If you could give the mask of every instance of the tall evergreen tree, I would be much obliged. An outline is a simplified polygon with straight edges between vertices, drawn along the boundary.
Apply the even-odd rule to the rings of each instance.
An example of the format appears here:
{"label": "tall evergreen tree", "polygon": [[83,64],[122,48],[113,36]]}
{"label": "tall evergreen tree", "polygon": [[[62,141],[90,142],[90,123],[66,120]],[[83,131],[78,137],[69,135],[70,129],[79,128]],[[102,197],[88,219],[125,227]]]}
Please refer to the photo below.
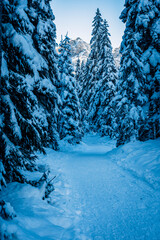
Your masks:
{"label": "tall evergreen tree", "polygon": [[80,100],[80,95],[82,90],[81,81],[81,65],[79,57],[76,63],[75,76],[76,81],[76,85],[77,93]]}
{"label": "tall evergreen tree", "polygon": [[[2,1],[0,1],[0,97],[1,95],[1,87],[2,89],[1,80],[1,74],[2,58]],[[0,189],[1,191],[1,186],[6,185],[5,178],[4,179],[5,172],[2,159],[0,157]],[[2,131],[1,127],[2,123],[2,117],[0,116],[0,141],[2,138]],[[0,113],[1,115],[1,107],[2,103],[1,100],[1,96],[0,99]],[[0,143],[1,145],[1,140]]]}
{"label": "tall evergreen tree", "polygon": [[100,49],[98,55],[97,70],[97,74],[99,77],[99,79],[96,84],[89,110],[89,116],[95,127],[95,130],[101,132],[103,136],[104,135],[108,135],[113,137],[115,129],[115,114],[113,100],[115,93],[115,86],[117,78],[117,73],[112,53],[112,48],[111,43],[109,37],[110,35],[108,31],[108,24],[106,20],[104,20],[104,23],[101,28],[101,32]]}
{"label": "tall evergreen tree", "polygon": [[160,136],[160,40],[159,42],[160,36],[159,26],[160,24],[160,5],[159,1],[149,0],[144,2],[141,0],[138,5],[138,9],[136,13],[135,30],[138,34],[138,44],[142,50],[142,55],[141,59],[144,64],[144,72],[146,76],[146,85],[145,83],[146,88],[145,90],[148,101],[146,105],[147,111],[147,121],[145,125],[145,135],[142,130],[140,133],[140,139],[143,140],[150,139],[154,139]]}
{"label": "tall evergreen tree", "polygon": [[123,52],[121,61],[121,65],[119,74],[117,100],[118,100],[117,107],[117,129],[118,135],[117,146],[126,143],[124,142],[129,142],[132,138],[137,139],[139,138],[139,131],[143,126],[145,119],[145,114],[143,110],[144,105],[147,100],[144,92],[145,76],[143,72],[143,65],[140,59],[141,54],[142,54],[141,50],[137,45],[136,40],[133,33],[128,31],[127,37],[126,44],[125,52]]}
{"label": "tall evergreen tree", "polygon": [[87,69],[88,71],[87,65],[84,61],[84,59],[81,63],[80,69],[79,80],[78,91],[79,99],[81,107],[81,117],[83,126],[83,130],[84,128],[86,132],[87,131],[89,130],[89,126],[87,116],[87,111],[85,107],[85,102],[86,102],[84,97],[85,85],[86,87],[85,83],[87,84],[86,80],[87,76]]}
{"label": "tall evergreen tree", "polygon": [[[46,54],[52,49],[46,45],[43,45],[45,37],[48,40],[47,30],[52,36],[51,40],[53,40],[55,36],[55,25],[52,23],[53,17],[49,3],[49,1],[37,1],[33,0],[23,1],[11,1],[3,0],[2,39],[3,42],[2,47],[2,75],[1,116],[0,126],[1,130],[1,142],[0,157],[3,161],[4,169],[0,168],[7,174],[5,176],[8,181],[16,180],[21,181],[25,181],[25,180],[20,170],[25,169],[31,170],[36,169],[34,162],[35,157],[33,153],[36,150],[44,151],[42,146],[47,146],[51,143],[54,148],[56,144],[51,140],[50,133],[50,128],[52,124],[50,122],[50,114],[47,104],[50,104],[51,109],[55,108],[54,102],[50,103],[50,98],[46,98],[50,93],[52,97],[57,94],[53,81],[56,81],[55,64],[54,66],[53,59],[50,67]],[[44,28],[44,23],[43,18],[49,21],[46,27],[47,31],[42,31],[42,42],[41,43],[43,50],[38,48],[37,38],[38,29]],[[43,102],[39,99],[44,96],[39,93],[43,91],[45,94],[46,101]],[[53,67],[54,74],[52,74],[52,67]],[[51,42],[47,44],[51,45]]]}
{"label": "tall evergreen tree", "polygon": [[[56,47],[56,40],[55,42],[56,34],[56,28],[54,22],[53,22],[55,18],[51,9],[50,5],[49,0],[45,1],[44,0],[34,1],[32,0],[31,7],[37,15],[35,28],[33,34],[33,39],[36,49],[43,58],[47,65],[47,69],[42,69],[40,76],[42,78],[35,82],[34,92],[45,111],[47,115],[48,127],[48,143],[52,148],[57,149],[59,136],[57,127],[58,123],[58,116],[60,113],[59,106],[61,101],[57,91],[60,85],[59,81],[58,68],[58,56],[55,49]],[[31,11],[29,13],[30,19],[33,19]],[[43,142],[44,146],[46,143],[46,135]]]}
{"label": "tall evergreen tree", "polygon": [[86,75],[85,69],[86,67],[86,63],[85,65],[84,59],[81,63],[78,77],[79,87],[79,99],[82,105],[83,105],[83,99],[82,98],[84,90],[83,87],[84,87],[84,83]]}
{"label": "tall evergreen tree", "polygon": [[82,135],[81,113],[80,105],[78,96],[76,88],[76,80],[75,80],[73,72],[74,72],[72,63],[71,58],[71,48],[69,43],[70,41],[69,37],[66,35],[64,40],[62,39],[60,43],[60,47],[59,52],[60,52],[59,59],[59,67],[61,86],[62,111],[62,115],[60,121],[59,128],[60,138],[63,139],[65,138],[70,143],[79,143],[81,139]]}
{"label": "tall evergreen tree", "polygon": [[83,99],[85,109],[88,110],[90,104],[91,104],[93,93],[94,95],[95,87],[100,77],[97,73],[98,59],[98,55],[100,50],[101,44],[100,42],[101,38],[101,29],[103,20],[99,9],[97,9],[96,14],[95,18],[94,16],[93,24],[92,37],[90,43],[91,47],[91,51],[87,60],[85,72],[85,81],[83,85],[84,92],[82,97]]}
{"label": "tall evergreen tree", "polygon": [[[120,133],[118,139],[117,145],[122,144],[130,139],[131,135],[135,135],[137,139],[144,140],[160,136],[160,105],[159,107],[160,98],[159,59],[160,59],[158,35],[159,35],[158,25],[159,21],[159,1],[147,0],[149,1],[135,0],[129,0],[125,2],[125,7],[120,17],[125,24],[126,22],[126,28],[121,46],[122,59],[121,61],[120,76],[119,93],[121,92],[125,98],[124,102],[130,100],[126,105],[127,106],[123,118],[121,115],[121,124],[118,119]],[[134,87],[132,92],[127,89]],[[130,117],[127,113],[128,110],[130,113]],[[119,109],[121,104],[119,102]],[[126,117],[129,120],[125,120]]]}
{"label": "tall evergreen tree", "polygon": [[76,64],[75,74],[75,78],[78,83],[80,82],[80,77],[81,67],[80,60],[78,57]]}
{"label": "tall evergreen tree", "polygon": [[83,86],[84,79],[85,65],[86,65],[84,60],[82,60],[80,68],[80,72],[79,81],[81,86]]}

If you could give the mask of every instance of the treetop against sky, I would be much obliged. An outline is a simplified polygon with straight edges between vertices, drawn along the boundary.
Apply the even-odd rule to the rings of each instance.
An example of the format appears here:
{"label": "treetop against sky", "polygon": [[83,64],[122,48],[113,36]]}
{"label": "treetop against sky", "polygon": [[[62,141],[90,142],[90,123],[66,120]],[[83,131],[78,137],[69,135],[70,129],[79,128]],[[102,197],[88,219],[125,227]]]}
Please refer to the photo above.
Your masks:
{"label": "treetop against sky", "polygon": [[114,0],[83,0],[79,1],[71,0],[52,0],[51,5],[56,18],[55,21],[57,29],[57,41],[60,42],[61,34],[65,35],[67,31],[70,37],[70,38],[74,39],[80,36],[84,40],[89,43],[91,38],[92,24],[93,19],[95,15],[96,9],[99,8],[102,14],[102,17],[108,21],[109,25],[109,30],[111,34],[111,39],[113,47],[119,47],[121,42],[124,29],[124,25],[119,18],[120,14],[124,7],[124,1]]}

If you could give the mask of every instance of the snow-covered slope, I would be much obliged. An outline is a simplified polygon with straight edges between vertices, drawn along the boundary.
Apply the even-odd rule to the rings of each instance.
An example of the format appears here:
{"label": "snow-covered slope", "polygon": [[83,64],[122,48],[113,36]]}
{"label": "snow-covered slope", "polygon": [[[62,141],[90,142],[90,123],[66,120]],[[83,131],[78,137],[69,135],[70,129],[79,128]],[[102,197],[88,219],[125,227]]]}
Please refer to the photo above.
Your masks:
{"label": "snow-covered slope", "polygon": [[117,164],[121,166],[135,176],[142,179],[144,181],[154,188],[160,190],[160,138],[153,140],[149,140],[145,142],[135,141],[137,142],[131,142],[117,148],[110,152],[109,154],[112,158],[112,160],[115,160]]}

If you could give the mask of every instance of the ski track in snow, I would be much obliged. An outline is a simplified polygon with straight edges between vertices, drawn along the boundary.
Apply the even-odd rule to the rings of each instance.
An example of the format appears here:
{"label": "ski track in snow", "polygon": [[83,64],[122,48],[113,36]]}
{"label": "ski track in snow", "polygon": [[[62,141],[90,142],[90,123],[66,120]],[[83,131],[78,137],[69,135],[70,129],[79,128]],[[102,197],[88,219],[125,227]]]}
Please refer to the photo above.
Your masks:
{"label": "ski track in snow", "polygon": [[20,240],[123,240],[160,240],[160,192],[152,187],[147,183],[116,164],[109,152],[115,147],[115,142],[105,138],[100,138],[95,135],[88,135],[83,140],[82,144],[75,146],[69,146],[62,143],[62,147],[63,151],[57,152],[47,148],[47,156],[39,155],[39,164],[48,164],[51,170],[51,177],[57,176],[54,182],[55,186],[55,190],[52,194],[52,206],[42,200],[43,188],[38,189],[28,185],[16,183],[12,183],[8,185],[8,194],[2,193],[0,198],[10,202],[17,214],[17,218],[8,227],[10,232],[17,231]]}

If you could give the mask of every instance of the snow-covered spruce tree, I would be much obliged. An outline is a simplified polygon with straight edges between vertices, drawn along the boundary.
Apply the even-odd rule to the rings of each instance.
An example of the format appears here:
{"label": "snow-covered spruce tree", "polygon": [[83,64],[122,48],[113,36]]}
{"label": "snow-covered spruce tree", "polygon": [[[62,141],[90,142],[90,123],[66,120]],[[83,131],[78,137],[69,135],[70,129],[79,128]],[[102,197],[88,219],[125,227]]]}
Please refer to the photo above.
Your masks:
{"label": "snow-covered spruce tree", "polygon": [[85,82],[85,64],[84,59],[81,63],[79,57],[76,64],[75,75],[75,76],[77,87],[77,91],[80,103],[82,103],[83,85],[84,80]]}
{"label": "snow-covered spruce tree", "polygon": [[83,107],[84,103],[83,105],[83,100],[82,96],[83,96],[84,89],[83,89],[86,76],[87,72],[85,71],[86,69],[86,64],[84,60],[81,62],[81,63],[80,67],[78,80],[79,84],[79,98],[80,102],[82,105]]}
{"label": "snow-covered spruce tree", "polygon": [[1,159],[0,164],[0,192],[2,190],[2,186],[6,186],[5,175],[6,173]]}
{"label": "snow-covered spruce tree", "polygon": [[84,89],[83,88],[85,80],[87,74],[86,69],[86,62],[83,60],[82,60],[80,68],[79,80],[79,84],[81,88],[80,97],[80,101],[82,101],[82,96]]}
{"label": "snow-covered spruce tree", "polygon": [[147,110],[147,120],[144,128],[140,131],[139,136],[140,140],[154,139],[160,136],[160,39],[160,2],[157,0],[152,0],[144,1],[140,0],[138,4],[137,13],[135,23],[135,31],[138,36],[137,40],[139,45],[142,50],[142,55],[141,59],[144,64],[144,72],[146,76],[145,92],[148,99],[146,106]]}
{"label": "snow-covered spruce tree", "polygon": [[62,116],[60,117],[59,124],[59,128],[60,138],[63,139],[65,138],[68,142],[73,144],[75,143],[79,143],[81,139],[82,135],[81,113],[80,104],[76,88],[76,80],[75,80],[73,72],[74,72],[71,59],[71,55],[70,50],[71,52],[70,43],[69,45],[70,40],[68,36],[66,35],[64,39],[65,40],[61,39],[59,53],[60,51],[59,60],[59,66],[61,89],[62,109]]}
{"label": "snow-covered spruce tree", "polygon": [[115,126],[115,108],[114,104],[113,99],[115,95],[115,86],[117,78],[117,73],[112,53],[112,48],[111,43],[109,37],[110,35],[108,31],[108,24],[106,20],[104,20],[104,24],[102,25],[101,30],[100,49],[98,54],[97,69],[97,75],[99,76],[99,80],[96,83],[94,93],[93,93],[91,98],[91,102],[88,113],[91,120],[94,126],[96,132],[101,132],[102,135],[108,135],[112,137],[114,136]]}
{"label": "snow-covered spruce tree", "polygon": [[80,80],[80,76],[81,66],[80,60],[79,57],[76,63],[75,76],[76,81],[79,83]]}
{"label": "snow-covered spruce tree", "polygon": [[[128,29],[127,33],[125,35],[125,49],[124,51],[121,49],[122,54],[120,72],[119,70],[118,88],[118,92],[116,97],[117,103],[117,134],[118,132],[117,146],[124,144],[125,142],[129,142],[132,139],[139,139],[139,130],[142,128],[145,121],[145,115],[143,109],[144,104],[147,100],[145,94],[144,88],[145,80],[145,76],[143,72],[143,64],[140,59],[142,52],[137,43],[133,31]],[[123,43],[121,47],[123,49]]]}
{"label": "snow-covered spruce tree", "polygon": [[76,63],[75,75],[76,83],[76,87],[78,96],[79,98],[82,90],[81,81],[81,65],[79,57]]}
{"label": "snow-covered spruce tree", "polygon": [[[43,104],[39,101],[40,96],[36,86],[39,84],[43,90],[50,88],[53,93],[55,88],[52,83],[49,73],[49,68],[48,63],[42,54],[37,51],[34,36],[38,23],[38,6],[45,6],[44,1],[26,1],[21,0],[13,1],[3,0],[2,38],[3,42],[2,46],[3,50],[2,55],[2,80],[1,111],[1,142],[0,157],[2,160],[6,174],[5,176],[8,181],[16,180],[17,181],[25,181],[20,169],[35,170],[33,151],[38,150],[43,150],[43,146],[47,146],[51,142],[49,133],[50,123],[48,119],[47,102]],[[53,103],[50,107],[54,109]],[[49,2],[45,1],[48,5]]]}
{"label": "snow-covered spruce tree", "polygon": [[84,107],[87,111],[89,107],[90,106],[95,89],[95,87],[98,81],[100,76],[97,74],[98,60],[98,55],[100,50],[101,44],[101,29],[103,20],[99,9],[97,9],[96,14],[95,18],[94,16],[93,24],[92,37],[90,43],[91,47],[91,51],[87,60],[85,72],[85,80],[83,84],[83,95],[82,95],[84,106]]}
{"label": "snow-covered spruce tree", "polygon": [[[138,52],[139,50],[139,54],[136,53],[137,68],[136,72],[140,72],[135,80],[140,86],[140,90],[142,87],[141,95],[143,95],[141,99],[141,103],[137,107],[141,108],[145,101],[143,121],[139,120],[141,123],[133,127],[134,131],[136,128],[136,134],[137,138],[144,141],[150,138],[155,138],[160,136],[160,92],[159,63],[160,56],[159,49],[159,16],[159,9],[160,11],[159,1],[147,0],[149,1],[135,0],[129,0],[125,2],[125,8],[122,13],[120,17],[125,24],[126,22],[126,29],[124,34],[122,43],[121,47],[122,59],[121,64],[120,75],[128,75],[128,67],[124,67],[125,63],[124,58],[127,54],[130,55],[128,48],[128,41],[130,37],[134,38],[134,51],[139,48]],[[122,136],[127,132],[123,128],[127,127],[124,120],[124,124],[120,124],[121,134],[118,140],[117,145],[122,144],[130,139],[131,136],[126,133],[128,137]],[[128,115],[124,115],[123,120]],[[129,62],[130,64],[130,57],[128,57]]]}
{"label": "snow-covered spruce tree", "polygon": [[[56,28],[54,22],[53,22],[55,18],[51,9],[50,4],[50,0],[32,0],[31,2],[30,9],[28,13],[31,21],[36,20],[35,28],[33,34],[33,39],[36,49],[43,58],[47,65],[47,69],[43,69],[39,72],[41,78],[36,80],[36,84],[34,90],[35,95],[37,96],[38,100],[41,104],[45,110],[47,116],[48,126],[48,140],[49,144],[52,148],[57,149],[58,145],[58,140],[59,136],[57,131],[58,117],[60,113],[59,106],[61,102],[60,98],[57,92],[57,90],[59,87],[58,61],[58,56],[55,49],[56,47],[56,40],[55,42],[56,34]],[[46,144],[46,135],[42,140],[44,145]],[[35,20],[32,13],[33,8],[36,15]]]}
{"label": "snow-covered spruce tree", "polygon": [[[2,57],[2,2],[0,2],[0,97],[1,95],[1,73]],[[2,186],[5,186],[6,184],[5,177],[4,179],[5,172],[3,164],[2,159],[0,159],[0,190],[1,192]],[[2,138],[2,132],[1,127],[0,128],[0,141]],[[1,126],[2,122],[2,118],[0,115],[0,126]],[[2,104],[1,100],[1,96],[0,99],[0,107],[1,109],[1,104]],[[0,143],[1,145],[1,140]],[[0,113],[1,115],[1,111]]]}
{"label": "snow-covered spruce tree", "polygon": [[83,59],[81,63],[80,70],[79,81],[81,86],[83,86],[84,78],[85,66],[85,62]]}
{"label": "snow-covered spruce tree", "polygon": [[84,96],[85,82],[87,85],[86,77],[87,79],[88,73],[88,69],[86,64],[84,60],[81,62],[79,78],[78,93],[80,103],[81,107],[81,120],[83,125],[83,129],[85,129],[85,131],[89,130],[89,128],[87,116],[87,111],[84,106],[85,106],[84,101],[85,100]]}
{"label": "snow-covered spruce tree", "polygon": [[27,15],[24,10],[25,5],[20,2],[15,2],[3,1],[3,10],[2,29],[3,33],[2,38],[3,42],[2,49],[3,47],[2,60],[2,77],[1,114],[2,118],[1,125],[2,132],[1,147],[1,155],[8,180],[19,180],[23,181],[23,178],[18,169],[22,167],[29,169],[33,169],[33,163],[31,155],[33,150],[42,149],[40,135],[32,120],[33,113],[39,111],[38,102],[36,98],[31,91],[32,87],[32,81],[34,81],[33,65],[33,55],[35,51],[32,45],[31,35],[33,32],[33,27],[30,22]]}

